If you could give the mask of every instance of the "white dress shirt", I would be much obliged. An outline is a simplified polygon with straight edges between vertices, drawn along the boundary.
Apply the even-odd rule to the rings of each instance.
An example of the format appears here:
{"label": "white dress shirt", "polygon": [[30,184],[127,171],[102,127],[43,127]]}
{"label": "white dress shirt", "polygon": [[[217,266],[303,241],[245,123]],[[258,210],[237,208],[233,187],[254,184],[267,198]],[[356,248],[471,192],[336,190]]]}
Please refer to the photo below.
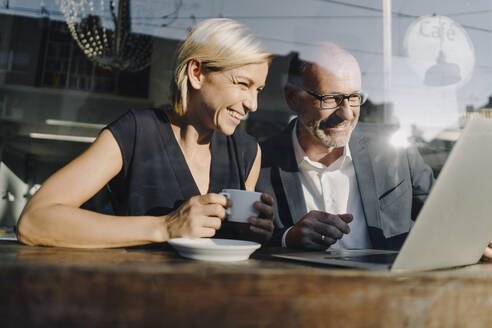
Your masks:
{"label": "white dress shirt", "polygon": [[[367,226],[363,209],[350,150],[348,144],[344,149],[344,154],[329,166],[310,160],[298,142],[297,133],[297,123],[292,132],[292,139],[296,160],[300,171],[298,173],[301,183],[307,211],[316,210],[327,212],[333,214],[341,214],[348,213],[353,215],[353,221],[349,223],[350,233],[345,235],[330,247],[335,248],[370,248],[372,247],[368,234]],[[290,228],[284,234],[282,240],[282,246],[286,248],[285,238]],[[293,217],[294,225],[303,218]]]}

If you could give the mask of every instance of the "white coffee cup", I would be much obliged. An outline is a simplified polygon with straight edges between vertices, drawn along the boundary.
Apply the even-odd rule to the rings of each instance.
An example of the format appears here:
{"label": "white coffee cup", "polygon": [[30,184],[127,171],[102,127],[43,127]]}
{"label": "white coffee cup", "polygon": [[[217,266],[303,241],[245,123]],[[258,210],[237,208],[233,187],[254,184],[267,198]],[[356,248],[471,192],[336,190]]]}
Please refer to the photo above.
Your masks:
{"label": "white coffee cup", "polygon": [[248,218],[252,216],[258,216],[260,212],[253,207],[254,202],[259,201],[261,202],[261,193],[243,190],[233,189],[224,189],[219,193],[225,196],[229,199],[231,203],[231,207],[226,207],[227,220],[233,222],[248,223]]}

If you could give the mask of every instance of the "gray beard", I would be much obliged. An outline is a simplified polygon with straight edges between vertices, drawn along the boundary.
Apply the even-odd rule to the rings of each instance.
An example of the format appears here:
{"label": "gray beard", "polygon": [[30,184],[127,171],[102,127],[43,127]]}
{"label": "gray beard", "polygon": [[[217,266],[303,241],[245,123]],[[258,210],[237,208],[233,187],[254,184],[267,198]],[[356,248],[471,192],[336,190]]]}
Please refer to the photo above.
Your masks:
{"label": "gray beard", "polygon": [[328,148],[334,148],[345,147],[349,141],[350,137],[353,128],[352,126],[350,133],[342,142],[336,140],[341,138],[339,138],[326,135],[323,129],[321,129],[319,125],[312,121],[311,123],[305,126],[311,135],[315,138],[324,146]]}
{"label": "gray beard", "polygon": [[312,131],[316,134],[314,136],[326,147],[332,147],[334,148],[343,147],[347,145],[349,138],[350,137],[348,137],[342,141],[337,142],[337,138],[329,137],[327,137],[321,129],[317,129],[314,131]]}

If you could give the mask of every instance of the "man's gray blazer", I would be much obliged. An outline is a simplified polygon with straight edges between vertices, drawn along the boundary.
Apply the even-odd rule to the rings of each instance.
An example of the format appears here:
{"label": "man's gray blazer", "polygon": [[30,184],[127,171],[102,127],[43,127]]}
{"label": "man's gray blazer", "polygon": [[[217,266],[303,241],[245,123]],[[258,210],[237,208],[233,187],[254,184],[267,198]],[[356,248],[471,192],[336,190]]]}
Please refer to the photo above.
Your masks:
{"label": "man's gray blazer", "polygon": [[[412,226],[414,221],[433,185],[434,179],[431,168],[424,162],[417,149],[413,147],[397,149],[389,145],[388,138],[380,137],[379,133],[363,134],[355,128],[349,143],[352,158],[368,229],[370,239],[374,248],[381,249],[399,249]],[[299,170],[296,160],[292,142],[292,130],[295,125],[293,120],[282,133],[269,139],[261,144],[262,152],[262,167],[256,190],[269,193],[275,198],[275,222],[276,228],[271,244],[276,246],[280,245],[282,236],[285,230],[293,225],[293,219],[300,220],[307,212],[303,192],[298,174]]]}

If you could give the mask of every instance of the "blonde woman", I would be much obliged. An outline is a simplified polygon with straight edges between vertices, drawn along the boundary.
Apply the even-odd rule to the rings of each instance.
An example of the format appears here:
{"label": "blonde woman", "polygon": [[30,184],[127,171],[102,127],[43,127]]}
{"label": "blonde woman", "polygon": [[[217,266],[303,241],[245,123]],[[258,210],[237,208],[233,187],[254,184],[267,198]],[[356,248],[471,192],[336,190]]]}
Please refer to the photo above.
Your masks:
{"label": "blonde woman", "polygon": [[[257,109],[257,96],[264,86],[271,54],[264,52],[258,42],[245,27],[230,19],[211,19],[202,22],[190,31],[187,39],[179,50],[174,78],[171,86],[173,105],[171,110],[154,109],[130,111],[106,127],[89,149],[47,180],[27,205],[22,214],[18,226],[18,239],[25,244],[88,248],[119,247],[163,242],[175,237],[211,237],[222,231],[228,199],[217,193],[224,188],[239,188],[253,191],[258,177],[262,153],[256,141],[237,127],[244,115]],[[249,219],[250,225],[235,237],[267,242],[273,231],[272,196],[263,193],[261,202],[254,203],[261,215]],[[82,209],[79,207],[106,185],[110,187],[115,215],[106,215]]]}

